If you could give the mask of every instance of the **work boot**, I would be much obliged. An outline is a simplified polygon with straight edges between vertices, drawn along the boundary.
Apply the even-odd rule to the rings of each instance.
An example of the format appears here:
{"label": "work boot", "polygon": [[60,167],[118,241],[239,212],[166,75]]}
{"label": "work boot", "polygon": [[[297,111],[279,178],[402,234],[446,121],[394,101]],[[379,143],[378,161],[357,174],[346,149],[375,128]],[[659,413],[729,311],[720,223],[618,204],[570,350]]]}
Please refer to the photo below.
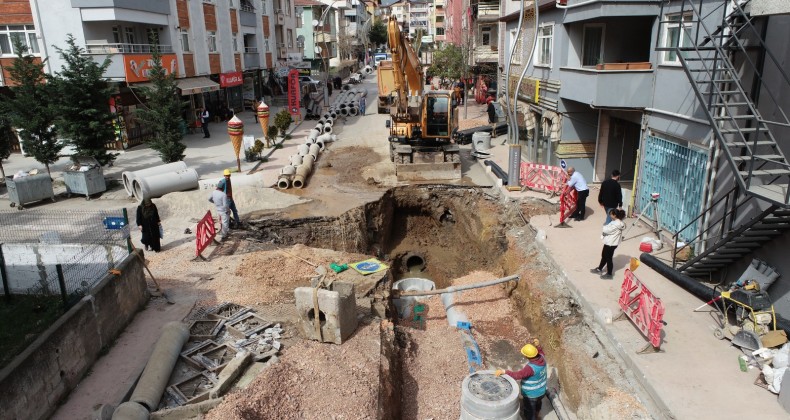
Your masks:
{"label": "work boot", "polygon": [[613,275],[611,274],[604,274],[600,276],[601,279],[606,280],[613,279]]}
{"label": "work boot", "polygon": [[590,270],[591,273],[600,275],[602,274],[602,270],[601,269],[596,267]]}

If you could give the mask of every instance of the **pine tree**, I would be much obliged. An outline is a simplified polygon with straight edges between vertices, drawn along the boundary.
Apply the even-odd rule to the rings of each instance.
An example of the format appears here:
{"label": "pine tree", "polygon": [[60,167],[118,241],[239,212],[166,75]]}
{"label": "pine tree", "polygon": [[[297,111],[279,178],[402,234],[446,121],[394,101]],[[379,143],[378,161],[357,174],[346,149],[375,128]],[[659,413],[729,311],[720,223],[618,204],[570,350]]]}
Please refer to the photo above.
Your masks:
{"label": "pine tree", "polygon": [[183,153],[186,147],[181,141],[183,137],[182,130],[182,119],[181,112],[183,105],[180,99],[174,74],[168,75],[162,66],[161,55],[158,49],[158,45],[155,41],[152,46],[152,67],[148,76],[152,86],[140,88],[148,102],[136,110],[137,117],[153,131],[154,137],[148,143],[151,148],[158,152],[163,162],[168,163],[179,161],[186,157]]}
{"label": "pine tree", "polygon": [[56,134],[53,128],[54,114],[50,105],[51,97],[49,90],[49,86],[45,83],[44,64],[30,54],[26,45],[18,38],[14,37],[13,44],[17,55],[8,71],[13,86],[11,87],[12,95],[10,99],[3,101],[5,109],[12,126],[20,129],[19,136],[25,152],[44,165],[51,177],[50,165],[58,160],[63,144],[58,143]]}
{"label": "pine tree", "polygon": [[98,64],[80,47],[75,44],[75,39],[70,33],[66,39],[67,49],[55,48],[65,63],[60,72],[48,78],[48,82],[52,91],[53,106],[55,113],[55,126],[59,135],[75,147],[77,155],[94,157],[103,165],[113,162],[118,154],[108,153],[104,144],[115,137],[112,121],[112,115],[109,110],[109,100],[113,90],[107,80],[103,76],[111,62],[110,58],[106,58],[102,64]]}

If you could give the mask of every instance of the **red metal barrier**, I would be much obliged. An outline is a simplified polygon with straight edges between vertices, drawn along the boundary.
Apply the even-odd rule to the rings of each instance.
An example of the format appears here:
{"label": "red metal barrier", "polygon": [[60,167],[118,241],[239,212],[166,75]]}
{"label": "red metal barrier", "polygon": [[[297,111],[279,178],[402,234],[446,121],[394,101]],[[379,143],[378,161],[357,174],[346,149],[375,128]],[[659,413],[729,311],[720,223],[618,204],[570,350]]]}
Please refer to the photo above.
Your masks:
{"label": "red metal barrier", "polygon": [[216,234],[215,224],[211,212],[207,211],[206,215],[198,222],[196,229],[196,257],[201,257],[202,252],[213,240]]}
{"label": "red metal barrier", "polygon": [[564,225],[566,220],[575,212],[577,204],[578,194],[575,188],[569,187],[566,185],[563,190],[560,196],[560,207],[559,224]]}
{"label": "red metal barrier", "polygon": [[521,162],[520,171],[520,185],[524,186],[530,189],[549,193],[553,196],[560,193],[568,179],[567,174],[561,167],[538,164],[525,162]]}
{"label": "red metal barrier", "polygon": [[618,303],[623,312],[621,315],[627,316],[647,339],[649,343],[641,352],[645,352],[649,346],[653,346],[653,351],[659,351],[661,342],[661,332],[663,325],[664,306],[660,299],[653,294],[629,269],[626,269],[623,283],[622,284],[620,297]]}

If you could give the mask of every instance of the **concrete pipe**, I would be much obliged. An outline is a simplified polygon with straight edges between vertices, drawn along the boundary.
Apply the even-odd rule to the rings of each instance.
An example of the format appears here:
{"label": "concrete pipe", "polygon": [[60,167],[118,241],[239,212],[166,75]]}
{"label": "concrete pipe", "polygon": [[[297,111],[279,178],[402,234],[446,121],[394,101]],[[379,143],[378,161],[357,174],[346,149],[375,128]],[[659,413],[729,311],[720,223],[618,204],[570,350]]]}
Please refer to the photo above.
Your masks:
{"label": "concrete pipe", "polygon": [[367,65],[364,69],[365,73],[369,75],[370,73],[371,75],[373,71],[372,67],[368,66]]}
{"label": "concrete pipe", "polygon": [[325,119],[324,126],[328,125],[333,126],[334,124],[334,119],[330,117]]}
{"label": "concrete pipe", "polygon": [[162,395],[168,383],[169,378],[178,359],[183,346],[189,338],[189,332],[185,324],[178,322],[169,322],[163,327],[163,331],[155,346],[146,366],[132,394],[130,401],[141,404],[150,411],[156,411]]}
{"label": "concrete pipe", "polygon": [[328,134],[323,134],[317,138],[316,143],[321,142],[326,143],[330,141],[332,141],[332,136],[334,135]]}
{"label": "concrete pipe", "polygon": [[339,111],[340,110],[341,111],[349,106],[346,104],[348,103],[344,102],[342,103],[338,106]]}
{"label": "concrete pipe", "polygon": [[112,416],[112,420],[148,420],[150,417],[149,412],[145,407],[138,403],[129,401],[118,406],[114,411]]}
{"label": "concrete pipe", "polygon": [[348,91],[352,88],[348,85],[343,85],[342,88],[343,91]]}
{"label": "concrete pipe", "polygon": [[326,113],[322,114],[322,118],[325,120],[329,118],[330,118],[330,114],[328,112],[324,112]]}
{"label": "concrete pipe", "polygon": [[317,122],[317,124],[321,124],[322,125],[326,124],[326,118],[322,118],[324,117],[320,118]]}
{"label": "concrete pipe", "polygon": [[331,134],[330,138],[332,142],[338,141],[337,140],[337,135],[335,134]]}
{"label": "concrete pipe", "polygon": [[331,111],[330,112],[330,116],[333,120],[337,119],[338,113],[333,110]]}
{"label": "concrete pipe", "polygon": [[308,165],[313,165],[315,161],[316,157],[312,155],[309,154],[303,157],[303,164]]}
{"label": "concrete pipe", "polygon": [[[251,175],[239,174],[234,174],[232,178],[232,184],[234,187],[239,186],[254,186],[264,188],[267,186],[264,179],[263,173],[259,172]],[[209,179],[199,181],[199,188],[202,190],[212,190],[216,189],[217,183],[222,178],[220,177]]]}
{"label": "concrete pipe", "polygon": [[507,375],[495,376],[493,370],[480,371],[468,376],[462,381],[461,410],[460,420],[490,419],[501,420],[516,420],[520,419],[519,404],[519,398],[520,388],[518,383]]}
{"label": "concrete pipe", "polygon": [[291,165],[287,165],[283,167],[280,172],[281,175],[294,175],[296,170],[296,167]]}
{"label": "concrete pipe", "polygon": [[[434,281],[422,278],[406,278],[397,281],[392,285],[392,289],[403,292],[410,291],[427,291],[436,289]],[[423,297],[402,297],[397,299],[392,300],[401,319],[407,319],[412,315],[411,311],[415,303],[426,299]]]}
{"label": "concrete pipe", "polygon": [[158,198],[168,193],[173,192],[195,189],[199,187],[199,177],[196,171],[190,167],[181,171],[161,174],[150,176],[143,178],[137,178],[133,181],[135,196],[139,201],[149,198]]}
{"label": "concrete pipe", "polygon": [[320,130],[316,129],[311,129],[308,135],[309,138],[315,138],[322,134]]}
{"label": "concrete pipe", "polygon": [[321,141],[317,141],[315,144],[319,146],[320,150],[320,151],[324,151],[325,147],[325,143]]}
{"label": "concrete pipe", "polygon": [[331,134],[333,131],[333,127],[330,125],[325,125],[324,128],[324,134],[322,135]]}
{"label": "concrete pipe", "polygon": [[314,144],[309,146],[309,154],[317,158],[320,151],[320,147],[318,144]]}
{"label": "concrete pipe", "polygon": [[359,109],[356,107],[350,107],[348,111],[349,116],[357,116],[359,113]]}
{"label": "concrete pipe", "polygon": [[278,177],[277,184],[278,189],[284,190],[290,188],[291,184],[291,179],[292,175],[287,175],[283,174]]}
{"label": "concrete pipe", "polygon": [[354,95],[358,94],[359,92],[359,90],[355,88],[352,88],[350,91],[351,94]]}
{"label": "concrete pipe", "polygon": [[298,166],[302,164],[303,159],[302,155],[297,154],[289,156],[290,165],[299,167]]}
{"label": "concrete pipe", "polygon": [[343,108],[341,109],[340,110],[340,115],[343,116],[348,116],[349,114],[349,113],[348,109],[344,108]]}
{"label": "concrete pipe", "polygon": [[325,125],[321,124],[316,124],[316,127],[315,125],[314,129],[320,131],[318,132],[323,132],[323,126]]}
{"label": "concrete pipe", "polygon": [[360,92],[360,96],[363,97],[367,97],[368,92],[366,91],[368,90],[362,90],[364,91]]}
{"label": "concrete pipe", "polygon": [[162,174],[164,173],[175,172],[187,169],[187,164],[182,161],[175,162],[152,167],[136,171],[127,171],[122,173],[122,180],[125,189],[130,197],[134,195],[134,187],[133,182],[136,178],[145,177]]}
{"label": "concrete pipe", "polygon": [[295,188],[300,189],[304,187],[306,178],[307,178],[311,170],[311,166],[307,165],[300,165],[297,169],[296,174],[293,179],[292,186]]}
{"label": "concrete pipe", "polygon": [[298,155],[303,156],[307,155],[309,150],[309,146],[307,144],[303,144],[298,146],[297,147],[297,151]]}

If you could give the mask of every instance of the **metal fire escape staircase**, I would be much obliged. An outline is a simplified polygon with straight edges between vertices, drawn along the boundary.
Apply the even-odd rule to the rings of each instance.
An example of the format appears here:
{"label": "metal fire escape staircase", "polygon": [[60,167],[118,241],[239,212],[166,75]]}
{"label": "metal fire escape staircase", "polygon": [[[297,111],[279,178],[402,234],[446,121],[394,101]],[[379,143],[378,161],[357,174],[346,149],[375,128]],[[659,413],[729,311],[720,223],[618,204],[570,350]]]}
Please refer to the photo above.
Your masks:
{"label": "metal fire escape staircase", "polygon": [[[790,228],[790,166],[787,158],[777,143],[775,133],[778,128],[790,128],[790,120],[781,108],[775,94],[777,82],[783,87],[790,87],[790,78],[763,41],[765,36],[744,10],[748,1],[723,0],[710,11],[711,2],[683,0],[680,15],[673,20],[662,20],[661,24],[678,26],[682,32],[677,46],[656,49],[675,52],[690,82],[697,99],[702,104],[720,151],[724,155],[735,178],[735,187],[716,200],[698,216],[675,235],[675,243],[681,238],[691,245],[695,252],[685,263],[679,263],[673,255],[673,267],[693,277],[708,277],[755,250]],[[763,95],[761,102],[773,102],[778,121],[765,120],[758,110],[758,95]],[[772,65],[772,87],[764,81],[766,64]],[[740,75],[755,79],[747,89]],[[683,232],[699,231],[694,238],[686,238]],[[715,28],[711,16],[723,16]]]}

